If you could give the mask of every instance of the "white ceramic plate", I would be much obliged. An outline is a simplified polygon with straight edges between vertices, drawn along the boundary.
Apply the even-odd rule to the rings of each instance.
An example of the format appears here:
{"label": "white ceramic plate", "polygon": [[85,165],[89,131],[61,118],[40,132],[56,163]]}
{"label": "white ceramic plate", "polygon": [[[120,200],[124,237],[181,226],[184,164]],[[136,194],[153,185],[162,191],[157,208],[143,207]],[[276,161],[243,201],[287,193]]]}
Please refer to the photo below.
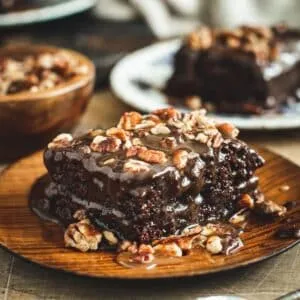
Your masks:
{"label": "white ceramic plate", "polygon": [[[150,112],[156,109],[168,106],[167,97],[160,91],[164,86],[173,71],[172,62],[174,54],[180,46],[181,42],[179,39],[155,44],[137,51],[123,58],[113,69],[110,76],[110,82],[112,90],[118,98],[136,109],[146,112]],[[215,114],[212,116],[219,120],[232,122],[241,129],[254,130],[272,130],[300,128],[300,103],[286,108],[283,113],[279,114],[258,116],[229,115]],[[181,110],[185,110],[182,106]],[[147,82],[147,85],[142,84]]]}
{"label": "white ceramic plate", "polygon": [[61,1],[57,2],[52,5],[48,5],[40,8],[24,10],[19,11],[0,14],[0,27],[13,26],[28,24],[61,18],[67,16],[84,11],[90,8],[96,4],[97,0],[69,0],[65,1]]}

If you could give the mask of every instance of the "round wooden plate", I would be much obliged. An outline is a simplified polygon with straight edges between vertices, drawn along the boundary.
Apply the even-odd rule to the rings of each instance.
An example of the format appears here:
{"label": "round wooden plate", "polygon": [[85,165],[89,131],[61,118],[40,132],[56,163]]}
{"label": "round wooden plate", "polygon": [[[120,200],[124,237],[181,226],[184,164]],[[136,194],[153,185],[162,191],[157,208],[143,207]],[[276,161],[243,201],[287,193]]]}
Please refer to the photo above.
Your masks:
{"label": "round wooden plate", "polygon": [[[113,253],[99,252],[82,253],[64,247],[62,228],[57,225],[43,222],[31,212],[28,206],[28,195],[35,180],[46,172],[42,159],[42,153],[40,152],[15,163],[5,170],[0,177],[0,244],[12,252],[28,260],[44,266],[83,275],[96,277],[136,279],[171,277],[201,275],[235,268],[252,264],[280,253],[295,245],[300,240],[290,239],[277,239],[274,234],[281,225],[280,220],[269,222],[262,222],[251,225],[243,237],[245,247],[235,254],[228,256],[219,255],[213,256],[199,249],[190,255],[180,258],[177,264],[158,266],[154,269],[148,270],[142,268],[128,269],[116,264]],[[266,166],[259,171],[261,186],[268,199],[272,199],[278,203],[294,200],[300,201],[300,168],[287,160],[265,149],[260,149],[260,153],[268,160]],[[293,212],[296,221],[300,223],[300,211]],[[287,184],[291,189],[283,192],[280,187]]]}

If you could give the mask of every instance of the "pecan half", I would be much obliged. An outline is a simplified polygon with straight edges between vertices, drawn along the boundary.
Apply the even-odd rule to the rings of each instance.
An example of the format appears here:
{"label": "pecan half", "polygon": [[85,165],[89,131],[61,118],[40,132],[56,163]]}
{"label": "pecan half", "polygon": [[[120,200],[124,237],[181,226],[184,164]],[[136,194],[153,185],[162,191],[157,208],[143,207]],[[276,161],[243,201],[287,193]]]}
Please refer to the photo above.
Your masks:
{"label": "pecan half", "polygon": [[173,164],[174,164],[176,168],[180,169],[184,169],[186,167],[188,160],[188,152],[184,150],[180,149],[176,151],[175,151],[173,155]]}
{"label": "pecan half", "polygon": [[90,224],[89,220],[85,219],[77,223],[70,224],[65,232],[64,237],[66,247],[72,247],[77,249],[83,252],[87,252],[89,250],[97,250],[100,243],[102,239],[102,234],[96,230],[94,226]]}
{"label": "pecan half", "polygon": [[199,132],[195,138],[195,140],[200,142],[201,143],[206,144],[208,142],[209,138],[209,136],[208,136],[202,132],[200,132],[200,134]]}
{"label": "pecan half", "polygon": [[224,123],[217,125],[218,130],[222,133],[224,137],[229,138],[236,138],[238,136],[239,132],[239,131],[233,124],[227,123]]}
{"label": "pecan half", "polygon": [[237,225],[240,224],[244,223],[246,221],[249,214],[249,210],[246,209],[248,208],[244,208],[242,209],[237,212],[232,216],[230,217],[229,222],[229,223]]}
{"label": "pecan half", "polygon": [[144,147],[140,147],[142,148],[139,148],[137,155],[140,159],[149,163],[160,164],[164,163],[167,161],[166,154],[163,152],[158,150],[154,150],[148,149]]}
{"label": "pecan half", "polygon": [[175,138],[173,137],[165,137],[167,138],[163,138],[160,142],[160,144],[163,148],[170,149],[175,149],[177,146],[177,142]]}
{"label": "pecan half", "polygon": [[212,30],[207,27],[204,26],[189,34],[188,39],[187,37],[187,42],[190,48],[194,50],[206,49],[211,47],[213,43],[214,39],[213,38],[213,34]]}
{"label": "pecan half", "polygon": [[124,113],[119,122],[117,127],[120,128],[127,130],[133,130],[137,124],[139,124],[142,120],[142,115],[137,112],[128,112]]}
{"label": "pecan half", "polygon": [[134,146],[130,147],[129,149],[127,149],[126,153],[126,157],[130,158],[131,157],[137,156],[137,155],[139,151],[142,147],[140,146]]}
{"label": "pecan half", "polygon": [[153,113],[153,114],[158,116],[161,119],[165,121],[170,120],[168,119],[178,118],[180,117],[180,113],[174,108],[173,107],[169,107],[169,108],[155,110]]}
{"label": "pecan half", "polygon": [[70,145],[73,140],[73,138],[71,134],[63,133],[57,136],[48,144],[48,148],[50,149],[57,148],[62,148],[70,146]]}
{"label": "pecan half", "polygon": [[161,119],[156,115],[150,114],[151,115],[146,115],[144,118],[144,119],[149,120],[156,124],[162,123]]}
{"label": "pecan half", "polygon": [[120,139],[113,137],[96,136],[93,140],[90,146],[91,149],[96,152],[106,153],[110,153],[115,152],[119,150],[122,143]]}
{"label": "pecan half", "polygon": [[150,165],[142,161],[131,159],[130,159],[124,164],[123,169],[126,172],[134,173],[147,172],[150,170]]}
{"label": "pecan half", "polygon": [[153,247],[155,252],[155,254],[159,254],[163,256],[179,257],[182,256],[182,249],[174,242],[170,243],[162,244],[159,244]]}
{"label": "pecan half", "polygon": [[126,141],[129,136],[129,133],[123,129],[121,128],[111,127],[113,128],[111,128],[106,131],[106,135],[110,137],[114,137],[119,139],[124,142],[125,141]]}
{"label": "pecan half", "polygon": [[143,254],[141,253],[148,254],[153,254],[154,252],[154,250],[152,246],[150,245],[145,244],[141,244],[138,249],[138,253]]}
{"label": "pecan half", "polygon": [[209,236],[206,243],[206,249],[212,254],[217,254],[221,253],[223,249],[222,240],[219,236]]}
{"label": "pecan half", "polygon": [[150,130],[152,134],[157,135],[166,135],[170,134],[171,131],[170,130],[167,126],[161,123],[158,124]]}

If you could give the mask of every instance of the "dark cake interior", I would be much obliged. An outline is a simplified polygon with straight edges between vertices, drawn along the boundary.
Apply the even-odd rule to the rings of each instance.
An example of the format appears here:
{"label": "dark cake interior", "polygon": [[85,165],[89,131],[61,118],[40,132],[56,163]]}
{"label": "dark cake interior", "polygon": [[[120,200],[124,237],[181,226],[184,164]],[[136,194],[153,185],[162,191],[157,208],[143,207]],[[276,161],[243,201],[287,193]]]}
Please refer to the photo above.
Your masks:
{"label": "dark cake interior", "polygon": [[172,103],[189,106],[193,108],[186,99],[191,96],[199,96],[197,107],[205,107],[212,111],[227,113],[260,114],[270,111],[280,111],[283,104],[298,101],[300,81],[300,33],[284,26],[266,27],[258,27],[242,26],[231,30],[220,30],[203,27],[188,36],[174,57],[174,72],[167,84],[165,90],[170,97]]}

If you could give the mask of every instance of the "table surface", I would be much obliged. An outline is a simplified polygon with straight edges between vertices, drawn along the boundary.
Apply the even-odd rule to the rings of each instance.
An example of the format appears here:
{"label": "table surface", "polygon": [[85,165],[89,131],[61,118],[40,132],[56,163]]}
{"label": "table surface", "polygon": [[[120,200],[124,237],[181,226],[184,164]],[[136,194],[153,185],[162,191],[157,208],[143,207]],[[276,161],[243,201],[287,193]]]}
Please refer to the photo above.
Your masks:
{"label": "table surface", "polygon": [[[296,247],[278,256],[252,266],[240,269],[204,277],[200,277],[160,280],[142,281],[129,281],[94,279],[81,277],[43,268],[13,256],[3,249],[0,249],[0,300],[5,299],[116,299],[195,299],[200,296],[219,295],[238,295],[250,299],[274,299],[279,296],[294,290],[300,288],[300,243]],[[122,113],[131,109],[112,96],[110,92],[104,91],[96,94],[92,100],[84,116],[75,131],[79,133],[89,128],[98,127],[108,127],[113,125]],[[248,142],[260,144],[284,156],[300,165],[300,131],[295,131],[261,133],[255,132],[242,133],[241,137]],[[6,166],[2,165],[1,169]]]}

